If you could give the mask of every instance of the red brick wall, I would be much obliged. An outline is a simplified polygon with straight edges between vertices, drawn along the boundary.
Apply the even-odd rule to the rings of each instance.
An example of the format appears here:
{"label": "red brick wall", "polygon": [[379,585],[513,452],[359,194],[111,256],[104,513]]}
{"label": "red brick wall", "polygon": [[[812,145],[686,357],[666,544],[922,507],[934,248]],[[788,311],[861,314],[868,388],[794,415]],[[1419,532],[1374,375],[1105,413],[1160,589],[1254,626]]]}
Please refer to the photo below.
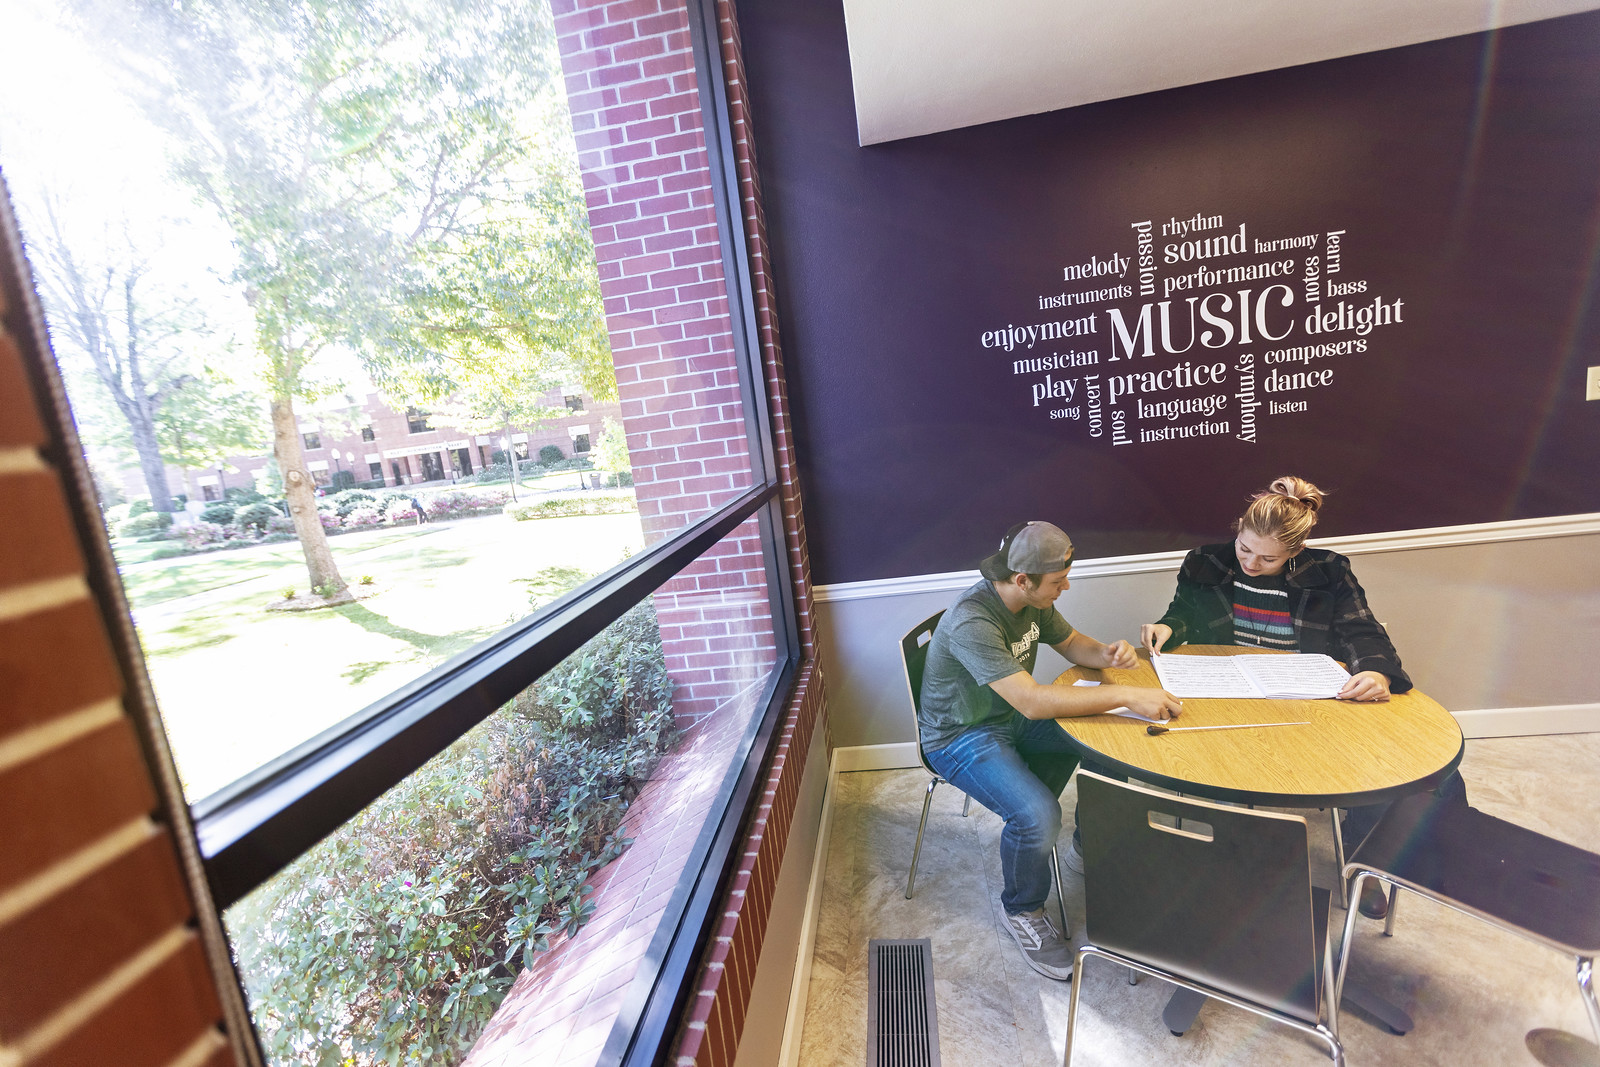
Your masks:
{"label": "red brick wall", "polygon": [[80,498],[65,465],[77,444],[54,434],[36,401],[40,389],[58,385],[29,306],[15,228],[0,188],[0,595],[0,858],[0,1063],[31,1067],[113,1063],[125,1067],[223,1067],[236,1062],[221,1028],[222,1008],[194,918],[196,912],[141,744],[129,692],[109,635],[123,624],[104,597],[91,594],[86,560],[104,547],[81,542],[69,502]]}
{"label": "red brick wall", "polygon": [[[672,0],[555,0],[553,6],[635,482],[647,544],[660,539],[721,504],[753,482],[701,114],[685,8]],[[749,536],[725,542],[655,596],[669,669],[679,686],[674,706],[686,727],[713,713],[764,673],[771,656],[751,657],[753,649],[772,645],[762,560],[752,526]]]}

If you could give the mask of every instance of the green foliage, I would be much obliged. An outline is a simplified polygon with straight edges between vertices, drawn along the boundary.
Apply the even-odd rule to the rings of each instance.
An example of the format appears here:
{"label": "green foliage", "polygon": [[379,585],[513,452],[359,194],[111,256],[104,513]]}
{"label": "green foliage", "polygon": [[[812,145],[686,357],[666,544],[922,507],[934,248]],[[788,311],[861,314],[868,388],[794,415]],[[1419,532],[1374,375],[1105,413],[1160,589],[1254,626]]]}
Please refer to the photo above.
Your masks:
{"label": "green foliage", "polygon": [[611,476],[614,485],[622,473],[630,476],[627,484],[631,484],[631,461],[623,428],[614,418],[608,417],[604,420],[601,434],[592,451],[591,458],[594,468]]}
{"label": "green foliage", "polygon": [[233,522],[234,516],[238,508],[235,504],[227,502],[217,502],[209,505],[200,514],[201,521],[214,524],[227,525]]}
{"label": "green foliage", "polygon": [[343,490],[351,488],[355,483],[355,476],[353,472],[341,469],[336,471],[331,475],[330,480],[331,485],[336,489]]}
{"label": "green foliage", "polygon": [[585,515],[619,514],[637,511],[637,502],[632,492],[587,493],[581,496],[563,497],[552,497],[539,500],[506,505],[503,512],[518,521]]}
{"label": "green foliage", "polygon": [[267,532],[268,525],[273,519],[282,518],[281,512],[270,504],[263,502],[258,502],[239,509],[233,517],[234,524],[242,530],[248,530],[255,536],[260,536]]}
{"label": "green foliage", "polygon": [[547,466],[557,463],[567,457],[558,445],[550,444],[540,447],[538,455],[539,462]]}
{"label": "green foliage", "polygon": [[133,501],[129,507],[128,517],[131,518],[152,512],[153,508],[151,502],[148,498],[141,498]]}
{"label": "green foliage", "polygon": [[368,490],[358,489],[347,489],[331,498],[331,502],[336,513],[342,519],[346,518],[358,508],[376,506],[377,496]]}
{"label": "green foliage", "polygon": [[272,1064],[413,1067],[455,1064],[476,1038],[522,967],[528,966],[558,931],[576,932],[593,912],[583,882],[628,844],[615,833],[624,811],[672,739],[671,692],[652,606],[641,603],[527,690],[236,907],[228,919],[263,1045]]}
{"label": "green foliage", "polygon": [[280,465],[275,457],[271,457],[263,467],[256,470],[253,475],[257,496],[261,499],[280,499],[284,496],[285,488]]}
{"label": "green foliage", "polygon": [[172,515],[164,512],[140,511],[135,510],[133,516],[121,524],[118,529],[118,535],[125,538],[147,537],[152,534],[159,533],[171,527],[173,523]]}
{"label": "green foliage", "polygon": [[159,545],[149,553],[148,560],[161,560],[194,554],[194,550],[185,543],[179,542]]}
{"label": "green foliage", "polygon": [[234,504],[237,508],[250,504],[260,502],[266,499],[262,494],[252,489],[246,489],[239,487],[230,487],[223,494],[225,501]]}

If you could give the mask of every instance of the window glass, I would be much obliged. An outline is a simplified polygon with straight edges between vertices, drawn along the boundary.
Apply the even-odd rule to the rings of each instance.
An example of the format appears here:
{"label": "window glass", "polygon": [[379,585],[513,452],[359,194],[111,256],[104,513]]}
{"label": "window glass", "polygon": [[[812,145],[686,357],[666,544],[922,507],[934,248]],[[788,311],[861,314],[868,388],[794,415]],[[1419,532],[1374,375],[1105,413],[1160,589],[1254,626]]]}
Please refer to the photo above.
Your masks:
{"label": "window glass", "polygon": [[[448,1064],[497,1062],[514,1050],[516,1062],[536,1062],[610,1029],[633,974],[748,731],[776,656],[758,530],[751,520],[504,707],[224,915],[263,1046],[272,1064]],[[565,1010],[551,990],[580,981],[585,994]],[[568,573],[527,594],[537,601],[582,577]],[[537,1018],[547,1037],[530,1039],[524,1031]]]}

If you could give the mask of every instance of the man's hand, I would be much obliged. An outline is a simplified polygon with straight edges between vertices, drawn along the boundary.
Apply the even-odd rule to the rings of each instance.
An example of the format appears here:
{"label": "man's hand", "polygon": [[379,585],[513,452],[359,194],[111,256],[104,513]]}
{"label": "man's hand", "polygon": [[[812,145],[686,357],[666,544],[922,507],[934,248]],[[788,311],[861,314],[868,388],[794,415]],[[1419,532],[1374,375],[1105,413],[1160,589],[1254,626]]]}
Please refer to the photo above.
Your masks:
{"label": "man's hand", "polygon": [[1166,641],[1170,639],[1173,632],[1171,627],[1160,623],[1142,625],[1140,635],[1142,647],[1149,651],[1152,657],[1159,656]]}
{"label": "man's hand", "polygon": [[1390,686],[1388,677],[1378,671],[1365,671],[1351,676],[1349,680],[1336,696],[1337,699],[1364,702],[1384,702],[1390,699]]}
{"label": "man's hand", "polygon": [[1119,669],[1131,669],[1137,665],[1138,661],[1137,654],[1129,643],[1124,640],[1119,640],[1111,644],[1102,645],[1102,652],[1104,659],[1103,667]]}
{"label": "man's hand", "polygon": [[1165,720],[1179,716],[1182,712],[1182,701],[1163,689],[1132,686],[1114,686],[1115,695],[1120,704],[1147,718]]}

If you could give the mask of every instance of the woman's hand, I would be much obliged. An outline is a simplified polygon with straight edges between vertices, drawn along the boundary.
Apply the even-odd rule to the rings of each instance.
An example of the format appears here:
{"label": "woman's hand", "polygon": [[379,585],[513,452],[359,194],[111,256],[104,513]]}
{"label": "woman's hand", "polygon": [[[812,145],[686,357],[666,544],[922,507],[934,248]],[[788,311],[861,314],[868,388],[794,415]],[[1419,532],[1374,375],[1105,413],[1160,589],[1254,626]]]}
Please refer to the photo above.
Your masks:
{"label": "woman's hand", "polygon": [[1337,699],[1364,702],[1381,702],[1390,700],[1390,686],[1388,677],[1377,671],[1366,671],[1353,675],[1337,695]]}
{"label": "woman's hand", "polygon": [[1171,627],[1160,623],[1142,625],[1140,635],[1142,647],[1148,650],[1152,657],[1160,655],[1164,644],[1172,635],[1173,631]]}

